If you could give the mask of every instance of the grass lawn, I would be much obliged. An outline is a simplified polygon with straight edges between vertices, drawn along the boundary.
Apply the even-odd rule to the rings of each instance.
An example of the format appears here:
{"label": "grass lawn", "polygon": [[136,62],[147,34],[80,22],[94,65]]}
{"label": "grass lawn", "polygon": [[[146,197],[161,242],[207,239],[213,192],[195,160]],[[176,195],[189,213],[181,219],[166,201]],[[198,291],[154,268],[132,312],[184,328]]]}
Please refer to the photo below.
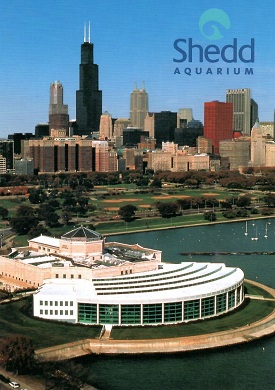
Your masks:
{"label": "grass lawn", "polygon": [[255,300],[246,300],[243,306],[238,310],[230,314],[225,315],[215,319],[211,319],[190,323],[166,326],[144,327],[137,327],[113,328],[111,335],[113,339],[155,339],[160,338],[183,337],[224,331],[238,328],[257,321],[263,318],[272,312],[275,308],[275,302]]}
{"label": "grass lawn", "polygon": [[[42,320],[32,318],[23,313],[21,309],[25,304],[27,300],[23,300],[7,304],[0,305],[0,339],[18,334],[30,337],[32,339],[35,349],[57,345],[79,340],[98,337],[101,330],[101,326],[89,326],[68,324]],[[150,339],[188,336],[227,330],[242,326],[259,320],[271,313],[275,308],[275,302],[246,299],[245,304],[238,310],[230,314],[218,318],[184,324],[164,326],[112,328],[112,339]],[[245,283],[248,294],[259,295],[264,295],[263,290],[248,283]]]}
{"label": "grass lawn", "polygon": [[101,330],[101,326],[83,326],[60,323],[55,323],[47,321],[43,321],[29,317],[20,310],[25,303],[25,300],[6,304],[0,305],[0,338],[4,338],[9,336],[18,335],[28,336],[32,339],[35,349],[52,346],[78,340],[98,337]]}

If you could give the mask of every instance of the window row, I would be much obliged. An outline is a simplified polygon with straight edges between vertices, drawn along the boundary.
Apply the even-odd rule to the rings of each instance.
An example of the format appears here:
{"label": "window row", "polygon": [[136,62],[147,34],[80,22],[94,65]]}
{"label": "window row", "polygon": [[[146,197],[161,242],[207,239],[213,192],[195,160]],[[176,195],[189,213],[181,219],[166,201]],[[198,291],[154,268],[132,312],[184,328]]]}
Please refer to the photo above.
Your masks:
{"label": "window row", "polygon": [[[71,273],[70,278],[73,279],[77,277],[78,279],[82,279],[82,275],[81,274],[77,275],[72,274]],[[68,275],[66,274],[62,274],[62,277],[64,279],[66,279]],[[57,274],[55,274],[55,278],[58,279],[60,276],[61,278],[61,275]]]}
{"label": "window row", "polygon": [[74,313],[73,310],[49,310],[45,309],[47,310],[40,309],[40,314],[43,315],[53,315],[58,316],[62,315],[60,316],[66,315],[64,316],[70,315],[71,317]]}
{"label": "window row", "polygon": [[52,301],[44,300],[46,301],[40,300],[40,306],[73,306],[73,301]]}
{"label": "window row", "polygon": [[116,304],[100,304],[78,303],[78,322],[83,323],[98,324],[119,324],[123,325],[132,324],[150,324],[173,323],[205,318],[217,315],[225,312],[239,305],[242,301],[244,297],[243,290],[240,286],[238,289],[222,294],[201,299],[196,299],[184,302],[180,301],[179,302],[148,304],[140,304],[126,305],[122,304],[120,307]]}

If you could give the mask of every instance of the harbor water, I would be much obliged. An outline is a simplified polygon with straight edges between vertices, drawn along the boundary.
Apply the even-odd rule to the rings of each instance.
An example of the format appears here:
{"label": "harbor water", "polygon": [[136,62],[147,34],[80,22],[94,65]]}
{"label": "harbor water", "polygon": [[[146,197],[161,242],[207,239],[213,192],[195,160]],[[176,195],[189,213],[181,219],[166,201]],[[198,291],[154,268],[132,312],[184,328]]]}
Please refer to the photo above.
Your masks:
{"label": "harbor water", "polygon": [[[242,345],[221,349],[188,353],[169,354],[144,356],[88,356],[77,360],[87,371],[87,381],[95,386],[100,390],[205,390],[275,390],[275,337],[270,337]],[[162,250],[163,254],[163,261],[172,262],[196,261],[201,262],[222,262],[229,266],[237,266],[243,270],[247,279],[251,279],[275,288],[275,255],[269,253],[275,251],[275,219],[249,221],[246,226],[245,222],[241,222],[165,230],[108,237],[108,241],[117,241]],[[195,252],[210,253],[207,255],[196,255]]]}

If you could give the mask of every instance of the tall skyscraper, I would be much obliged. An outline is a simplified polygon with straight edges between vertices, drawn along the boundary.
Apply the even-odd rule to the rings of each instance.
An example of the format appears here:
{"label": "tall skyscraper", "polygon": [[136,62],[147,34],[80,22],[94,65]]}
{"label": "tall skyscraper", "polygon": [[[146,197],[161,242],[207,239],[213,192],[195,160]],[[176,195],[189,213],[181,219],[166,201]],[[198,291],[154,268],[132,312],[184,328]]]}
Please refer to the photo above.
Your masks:
{"label": "tall skyscraper", "polygon": [[54,81],[50,86],[50,94],[49,117],[49,132],[64,130],[67,136],[69,128],[69,124],[68,105],[63,105],[63,88],[62,84],[58,81]]}
{"label": "tall skyscraper", "polygon": [[219,141],[226,139],[231,139],[233,135],[233,103],[227,103],[216,101],[211,102],[204,102],[204,136],[212,141],[213,153],[218,155],[219,151]]}
{"label": "tall skyscraper", "polygon": [[258,117],[258,106],[256,102],[251,98],[251,90],[247,88],[243,89],[230,89],[226,91],[226,102],[233,102],[234,123],[233,127],[234,131],[239,131],[246,135],[250,136],[251,129],[255,122]]}
{"label": "tall skyscraper", "polygon": [[144,129],[144,121],[146,114],[148,111],[148,95],[146,91],[144,85],[143,88],[139,90],[136,86],[135,88],[131,94],[130,99],[130,119],[131,125],[132,127],[136,127],[140,129]]}
{"label": "tall skyscraper", "polygon": [[94,64],[93,51],[93,44],[90,43],[90,24],[88,30],[88,40],[86,34],[86,27],[84,27],[84,42],[81,46],[81,63],[79,66],[79,90],[76,91],[76,118],[78,126],[76,134],[81,135],[88,134],[99,131],[100,121],[100,117],[102,113],[102,92],[99,88],[98,65]]}

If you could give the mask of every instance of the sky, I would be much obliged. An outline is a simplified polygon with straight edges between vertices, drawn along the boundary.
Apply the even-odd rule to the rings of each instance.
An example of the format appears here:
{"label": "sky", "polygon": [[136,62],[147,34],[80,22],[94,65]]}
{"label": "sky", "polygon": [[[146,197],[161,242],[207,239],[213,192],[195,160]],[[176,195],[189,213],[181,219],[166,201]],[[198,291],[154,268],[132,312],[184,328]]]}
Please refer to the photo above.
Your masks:
{"label": "sky", "polygon": [[[196,0],[74,0],[12,0],[2,1],[0,19],[0,108],[1,112],[0,139],[16,132],[33,132],[37,123],[48,122],[49,94],[50,84],[57,79],[62,83],[64,90],[64,104],[68,104],[70,119],[75,119],[75,93],[79,86],[80,47],[83,42],[84,24],[90,22],[91,30],[91,41],[94,45],[94,62],[99,65],[99,84],[103,97],[103,111],[107,111],[114,117],[129,117],[130,94],[135,87],[142,88],[143,82],[149,97],[149,110],[158,112],[167,110],[176,111],[181,108],[192,108],[194,119],[204,120],[204,102],[216,100],[225,101],[226,89],[250,88],[254,100],[259,104],[259,121],[273,121],[275,102],[275,46],[273,42],[275,34],[275,9],[273,0],[255,1],[252,6],[251,0],[212,1]],[[188,43],[191,39],[193,45],[201,46],[192,50],[193,58],[188,57]],[[233,48],[223,48],[236,42],[236,62],[227,62],[233,59]],[[204,52],[203,61],[199,61],[199,49]],[[181,39],[177,47],[182,51],[174,48],[174,41]],[[245,68],[252,69],[253,74],[245,74]],[[254,40],[254,55],[252,55],[251,40]],[[234,74],[234,68],[239,69],[240,74]],[[184,61],[175,63],[174,59]],[[243,57],[238,56],[239,50]]]}

